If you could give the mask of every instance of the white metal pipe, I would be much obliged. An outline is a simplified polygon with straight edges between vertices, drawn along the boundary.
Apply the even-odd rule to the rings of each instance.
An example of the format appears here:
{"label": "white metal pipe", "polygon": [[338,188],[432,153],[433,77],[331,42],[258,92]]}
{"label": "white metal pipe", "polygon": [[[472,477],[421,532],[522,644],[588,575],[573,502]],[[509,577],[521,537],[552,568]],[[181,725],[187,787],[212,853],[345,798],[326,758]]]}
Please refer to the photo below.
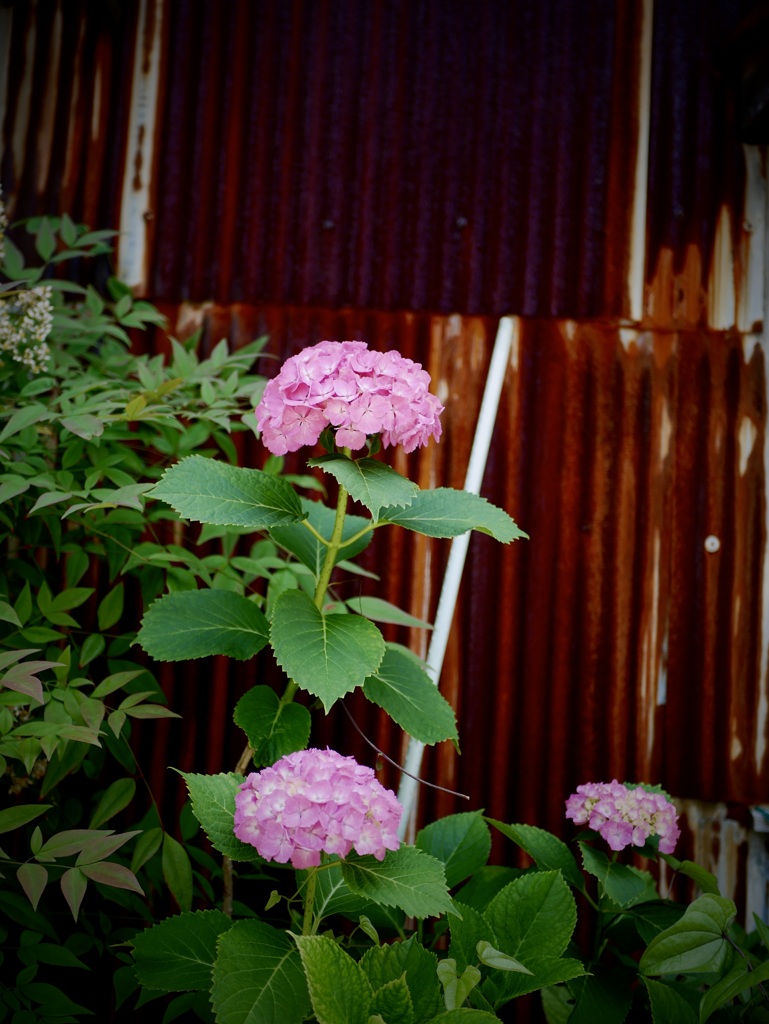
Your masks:
{"label": "white metal pipe", "polygon": [[[500,321],[489,367],[467,471],[464,489],[477,495],[480,491],[498,410],[499,403],[514,340],[518,341],[519,318],[504,317]],[[470,531],[452,540],[427,657],[428,672],[434,684],[438,685],[455,609],[469,543]],[[404,768],[409,775],[403,774],[397,796],[404,808],[400,829],[402,839],[414,825],[418,788],[418,779],[409,776],[419,776],[425,745],[411,738],[408,744]]]}

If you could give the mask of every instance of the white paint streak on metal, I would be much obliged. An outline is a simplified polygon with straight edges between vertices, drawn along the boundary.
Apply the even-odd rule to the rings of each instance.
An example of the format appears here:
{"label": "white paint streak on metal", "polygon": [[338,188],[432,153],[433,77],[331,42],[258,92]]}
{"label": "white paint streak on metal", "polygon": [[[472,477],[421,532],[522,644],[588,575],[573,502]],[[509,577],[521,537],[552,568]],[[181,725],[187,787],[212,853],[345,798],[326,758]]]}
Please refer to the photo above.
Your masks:
{"label": "white paint streak on metal", "polygon": [[[120,239],[118,249],[118,276],[130,286],[141,293],[146,287],[146,272],[148,248],[146,215],[150,207],[150,189],[157,110],[163,14],[163,0],[141,0],[137,30],[128,132],[128,141],[123,180],[120,220]],[[151,39],[147,39],[148,3],[154,3],[154,32]]]}
{"label": "white paint streak on metal", "polygon": [[765,155],[759,146],[745,145],[746,187],[740,259],[742,271],[740,292],[738,297],[737,318],[738,330],[746,332],[754,331],[764,321],[765,315],[766,270],[765,266],[766,248],[769,243],[766,212],[767,194],[767,181],[765,165]]}
{"label": "white paint streak on metal", "polygon": [[632,345],[636,344],[639,340],[639,334],[637,330],[625,327],[619,329],[619,339],[625,352],[629,352]]}
{"label": "white paint streak on metal", "polygon": [[[520,332],[520,318],[503,317],[500,321],[487,376],[463,489],[479,495],[497,414],[513,344],[513,337]],[[439,682],[470,539],[470,531],[453,539],[446,568],[426,661],[432,682],[437,686]],[[425,745],[410,738],[406,753],[404,768],[407,773],[402,776],[398,794],[398,798],[404,808],[400,829],[401,839],[412,831],[417,804],[418,780]]]}
{"label": "white paint streak on metal", "polygon": [[685,818],[694,838],[694,853],[693,860],[715,874],[721,895],[729,899],[734,899],[740,874],[740,848],[748,838],[748,832],[739,822],[728,817],[727,805],[720,803],[711,803],[695,800],[675,800],[680,815]]}
{"label": "white paint streak on metal", "polygon": [[725,204],[720,211],[716,227],[710,276],[707,292],[708,298],[708,323],[714,330],[727,330],[736,324],[736,297],[731,220],[728,208]]}
{"label": "white paint streak on metal", "polygon": [[739,470],[741,477],[745,474],[749,458],[753,451],[758,434],[757,429],[751,418],[747,416],[743,416],[739,427],[737,439],[739,454]]}
{"label": "white paint streak on metal", "polygon": [[640,39],[640,69],[638,87],[638,129],[634,183],[634,195],[631,226],[628,283],[631,319],[636,322],[643,320],[646,259],[648,167],[650,128],[652,61],[652,38],[654,0],[643,0]]}

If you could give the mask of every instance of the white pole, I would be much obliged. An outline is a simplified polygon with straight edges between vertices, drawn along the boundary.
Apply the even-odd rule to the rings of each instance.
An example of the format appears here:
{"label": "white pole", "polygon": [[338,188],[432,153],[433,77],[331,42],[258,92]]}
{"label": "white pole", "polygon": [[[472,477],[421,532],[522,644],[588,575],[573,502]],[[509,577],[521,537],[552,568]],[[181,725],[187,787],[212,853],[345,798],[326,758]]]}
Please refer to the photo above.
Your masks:
{"label": "white pole", "polygon": [[[500,321],[490,363],[467,471],[464,489],[477,495],[480,491],[502,390],[514,340],[518,340],[519,318],[504,317]],[[470,538],[469,531],[452,540],[427,657],[427,669],[433,684],[438,685],[453,618]],[[400,829],[401,839],[405,837],[410,828],[413,832],[418,788],[418,779],[403,774],[397,797],[404,808]],[[410,738],[403,768],[412,776],[419,776],[425,744]]]}

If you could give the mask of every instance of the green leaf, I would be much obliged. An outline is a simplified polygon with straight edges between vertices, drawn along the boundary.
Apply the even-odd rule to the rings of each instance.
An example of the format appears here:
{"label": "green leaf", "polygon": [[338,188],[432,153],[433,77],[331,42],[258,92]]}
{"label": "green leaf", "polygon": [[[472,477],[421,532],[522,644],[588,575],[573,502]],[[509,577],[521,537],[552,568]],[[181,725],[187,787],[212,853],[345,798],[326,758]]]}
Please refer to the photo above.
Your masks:
{"label": "green leaf", "polygon": [[671,855],[660,854],[661,859],[665,860],[675,872],[682,874],[694,881],[697,886],[702,892],[720,895],[717,877],[696,863],[689,860],[680,861]]}
{"label": "green leaf", "polygon": [[144,891],[135,876],[128,868],[121,864],[112,862],[101,861],[97,862],[79,865],[81,871],[88,878],[94,881],[115,888],[129,890],[145,896]]}
{"label": "green leaf", "polygon": [[21,628],[22,624],[15,610],[11,605],[4,601],[0,601],[0,620],[2,621],[9,622],[16,627]]}
{"label": "green leaf", "polygon": [[106,642],[104,637],[98,633],[94,633],[87,636],[82,646],[78,663],[79,667],[84,667],[103,653],[106,647]]}
{"label": "green leaf", "polygon": [[161,828],[155,827],[144,832],[137,841],[133,853],[130,867],[132,872],[137,872],[160,849],[163,839],[163,832]]}
{"label": "green leaf", "polygon": [[590,976],[573,979],[569,987],[576,1000],[576,1004],[569,1020],[570,1024],[594,1024],[599,1021],[603,1024],[623,1024],[631,1006],[636,978],[635,972],[626,971],[621,966],[613,965],[608,967],[602,964],[590,964]]}
{"label": "green leaf", "polygon": [[187,911],[191,909],[193,892],[192,877],[192,869],[189,857],[184,847],[168,833],[163,835],[162,856],[162,869],[164,879],[181,911]]}
{"label": "green leaf", "polygon": [[87,883],[87,879],[80,868],[73,867],[66,870],[61,877],[60,882],[61,889],[66,901],[75,920],[77,920],[81,903],[86,891]]}
{"label": "green leaf", "polygon": [[377,627],[364,618],[349,614],[323,615],[304,592],[287,590],[276,602],[271,627],[271,640],[276,659],[285,672],[301,687],[320,698],[327,713],[337,699],[364,682],[365,678],[377,670],[385,652],[385,642]]}
{"label": "green leaf", "polygon": [[382,1021],[396,1021],[400,1024],[413,1024],[414,1018],[413,1000],[407,983],[404,977],[391,980],[384,985],[374,994],[370,1007],[370,1014],[373,1018],[377,1014]]}
{"label": "green leaf", "polygon": [[735,904],[730,900],[710,894],[704,894],[689,905],[681,919],[650,942],[640,960],[639,969],[643,976],[685,973],[705,973],[722,971],[731,955],[731,949],[725,937],[725,932],[736,914]]}
{"label": "green leaf", "polygon": [[0,810],[0,833],[10,832],[22,827],[35,819],[50,809],[52,805],[48,804],[39,804],[35,805],[20,805]]}
{"label": "green leaf", "polygon": [[[318,577],[326,555],[327,549],[304,524],[292,524],[283,526],[270,528],[270,537],[279,545],[293,554]],[[347,514],[343,526],[342,542],[336,558],[336,564],[344,560],[353,558],[368,546],[372,538],[371,521],[366,518]],[[316,532],[325,538],[330,539],[335,521],[335,511],[317,501],[302,499],[301,504],[303,515]],[[360,533],[368,528],[368,532]]]}
{"label": "green leaf", "polygon": [[281,478],[253,469],[239,468],[198,455],[185,458],[165,472],[159,483],[149,492],[149,496],[166,501],[184,518],[197,522],[262,529],[303,520],[304,516],[299,498],[293,488]]}
{"label": "green leaf", "polygon": [[346,604],[352,611],[375,621],[396,624],[414,628],[433,629],[432,625],[403,611],[395,605],[383,599],[371,596],[358,596],[347,600]]}
{"label": "green leaf", "polygon": [[308,467],[318,467],[332,475],[348,492],[353,499],[365,505],[376,519],[381,508],[388,507],[405,507],[410,505],[419,492],[419,487],[386,464],[370,457],[354,460],[339,454],[331,454],[308,460]]}
{"label": "green leaf", "polygon": [[295,936],[306,978],[313,1010],[319,1024],[368,1024],[372,995],[371,988],[365,974],[357,962],[336,944],[333,939],[324,935]]}
{"label": "green leaf", "polygon": [[[88,1008],[74,1002],[57,987],[51,984],[40,982],[31,982],[20,987],[21,994],[36,1003],[40,1004],[40,1013],[45,1015],[45,1019],[63,1020],[68,1021],[73,1020],[72,1014],[89,1014],[93,1013]],[[17,1016],[15,1024],[21,1024]]]}
{"label": "green leaf", "polygon": [[112,783],[102,795],[89,823],[91,828],[97,828],[129,805],[135,796],[136,788],[135,780],[131,778],[121,778]]}
{"label": "green leaf", "polygon": [[39,900],[48,881],[48,871],[43,865],[32,863],[24,863],[18,869],[16,875],[20,884],[32,906],[33,910],[37,910]]}
{"label": "green leaf", "polygon": [[169,992],[208,991],[211,986],[212,971],[217,955],[217,939],[232,927],[231,918],[216,909],[184,913],[164,920],[145,931],[137,933],[132,940],[136,974],[143,988]]}
{"label": "green leaf", "polygon": [[400,645],[390,643],[386,645],[385,653],[380,665],[374,674],[365,679],[363,686],[364,693],[369,700],[385,710],[392,719],[416,740],[425,744],[430,744],[450,739],[458,750],[458,735],[454,711],[433,682],[418,658]]}
{"label": "green leaf", "polygon": [[106,631],[113,627],[119,620],[123,612],[124,604],[124,586],[121,581],[111,589],[99,603],[97,613],[99,630]]}
{"label": "green leaf", "polygon": [[250,919],[237,922],[219,937],[219,955],[213,969],[211,1000],[218,1024],[300,1024],[310,1012],[310,999],[299,952],[286,932],[280,931],[259,920]]}
{"label": "green leaf", "polygon": [[560,871],[539,871],[520,876],[507,886],[491,901],[484,915],[491,925],[497,938],[498,948],[536,972],[536,967],[542,960],[553,960],[561,955],[568,943],[576,924],[577,915],[575,901]]}
{"label": "green leaf", "polygon": [[681,995],[666,984],[643,977],[642,979],[649,995],[652,1013],[653,1024],[697,1024],[697,1014]]}
{"label": "green leaf", "polygon": [[527,537],[506,512],[478,495],[469,492],[447,488],[439,488],[420,492],[406,509],[387,508],[380,514],[380,521],[396,524],[428,536],[439,538],[452,538],[473,529],[487,534],[504,543]]}
{"label": "green leaf", "polygon": [[746,990],[769,980],[769,961],[764,962],[751,969],[746,961],[741,961],[720,980],[704,993],[700,1005],[699,1022],[702,1024],[721,1007],[729,1003],[741,993]]}
{"label": "green leaf", "polygon": [[439,961],[437,969],[438,977],[444,989],[444,1002],[448,1010],[457,1010],[464,1004],[470,993],[481,980],[481,971],[474,965],[468,965],[460,975],[457,971],[456,961],[450,958]]}
{"label": "green leaf", "polygon": [[460,971],[467,965],[477,963],[479,959],[478,952],[478,944],[482,942],[492,943],[496,949],[497,940],[491,925],[480,912],[456,900],[455,905],[462,917],[452,916],[450,920],[450,930],[451,940],[448,955],[454,959]]}
{"label": "green leaf", "polygon": [[620,907],[625,909],[637,903],[644,903],[657,897],[656,884],[649,873],[621,863],[610,861],[606,854],[584,842],[580,843],[585,870],[599,879],[605,895]]}
{"label": "green leaf", "polygon": [[495,948],[492,944],[485,940],[480,940],[477,944],[476,948],[479,961],[483,964],[498,970],[517,972],[527,974],[533,974],[526,967],[512,957]]}
{"label": "green leaf", "polygon": [[253,750],[253,761],[257,767],[273,764],[286,754],[305,748],[309,739],[311,724],[311,716],[307,708],[294,702],[283,703],[269,686],[255,686],[241,697],[234,710],[234,721],[244,731]]}
{"label": "green leaf", "polygon": [[[333,858],[325,864],[322,871],[316,871],[316,886],[313,910],[318,920],[333,914],[341,914],[352,919],[370,906],[370,900],[350,890],[343,878],[340,861],[333,862]],[[300,893],[304,894],[309,871],[297,871],[297,877]]]}
{"label": "green leaf", "polygon": [[192,802],[192,810],[215,849],[234,860],[250,862],[261,859],[255,848],[237,839],[233,832],[233,826],[235,806],[235,794],[240,784],[244,781],[243,777],[235,774],[202,775],[187,773],[181,773],[187,785]]}
{"label": "green leaf", "polygon": [[144,617],[136,640],[153,658],[166,661],[188,660],[219,654],[242,660],[250,659],[267,644],[269,627],[266,619],[255,603],[236,593],[223,590],[208,589],[175,592],[165,595],[151,605]]}
{"label": "green leaf", "polygon": [[487,1011],[468,1007],[460,1007],[460,1008],[449,1010],[433,1018],[429,1024],[489,1024],[489,1022],[499,1022],[500,1018],[494,1014]]}
{"label": "green leaf", "polygon": [[342,863],[343,877],[351,890],[381,905],[398,907],[410,916],[421,918],[455,912],[454,906],[448,894],[444,869],[440,861],[413,847],[402,845],[397,851],[389,851],[381,862],[372,856],[359,857],[350,853]]}
{"label": "green leaf", "polygon": [[408,986],[414,1011],[415,1024],[424,1024],[433,1019],[443,1006],[440,984],[437,975],[437,956],[418,941],[415,934],[405,941],[369,948],[360,960],[360,965],[367,977],[374,992],[378,992],[382,987],[404,976]]}
{"label": "green leaf", "polygon": [[466,812],[446,816],[429,824],[418,833],[415,843],[416,847],[443,862],[448,888],[453,888],[486,864],[491,848],[491,840],[488,828],[479,812]]}
{"label": "green leaf", "polygon": [[566,844],[551,833],[534,826],[523,824],[513,824],[509,825],[488,817],[486,821],[529,854],[541,870],[560,870],[567,881],[580,891],[584,891],[585,883],[576,861]]}
{"label": "green leaf", "polygon": [[13,413],[0,434],[0,443],[29,426],[40,422],[49,420],[51,417],[45,405],[34,403],[22,407]]}
{"label": "green leaf", "polygon": [[93,415],[85,414],[86,413],[62,418],[60,422],[61,427],[86,440],[90,440],[96,437],[100,437],[104,431],[104,421]]}

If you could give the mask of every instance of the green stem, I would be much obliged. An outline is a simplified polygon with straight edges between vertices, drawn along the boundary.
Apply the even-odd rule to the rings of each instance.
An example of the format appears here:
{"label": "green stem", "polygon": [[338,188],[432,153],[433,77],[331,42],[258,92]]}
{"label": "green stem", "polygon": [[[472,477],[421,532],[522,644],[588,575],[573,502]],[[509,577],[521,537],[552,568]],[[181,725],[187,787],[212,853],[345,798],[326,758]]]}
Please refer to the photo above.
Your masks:
{"label": "green stem", "polygon": [[331,537],[329,541],[321,571],[319,575],[314,595],[314,602],[318,610],[322,608],[332,573],[341,544],[345,517],[348,501],[348,492],[340,483],[334,525]]}
{"label": "green stem", "polygon": [[317,878],[317,868],[309,868],[305,890],[305,904],[302,933],[305,936],[314,934],[313,921],[313,912],[315,897]]}

